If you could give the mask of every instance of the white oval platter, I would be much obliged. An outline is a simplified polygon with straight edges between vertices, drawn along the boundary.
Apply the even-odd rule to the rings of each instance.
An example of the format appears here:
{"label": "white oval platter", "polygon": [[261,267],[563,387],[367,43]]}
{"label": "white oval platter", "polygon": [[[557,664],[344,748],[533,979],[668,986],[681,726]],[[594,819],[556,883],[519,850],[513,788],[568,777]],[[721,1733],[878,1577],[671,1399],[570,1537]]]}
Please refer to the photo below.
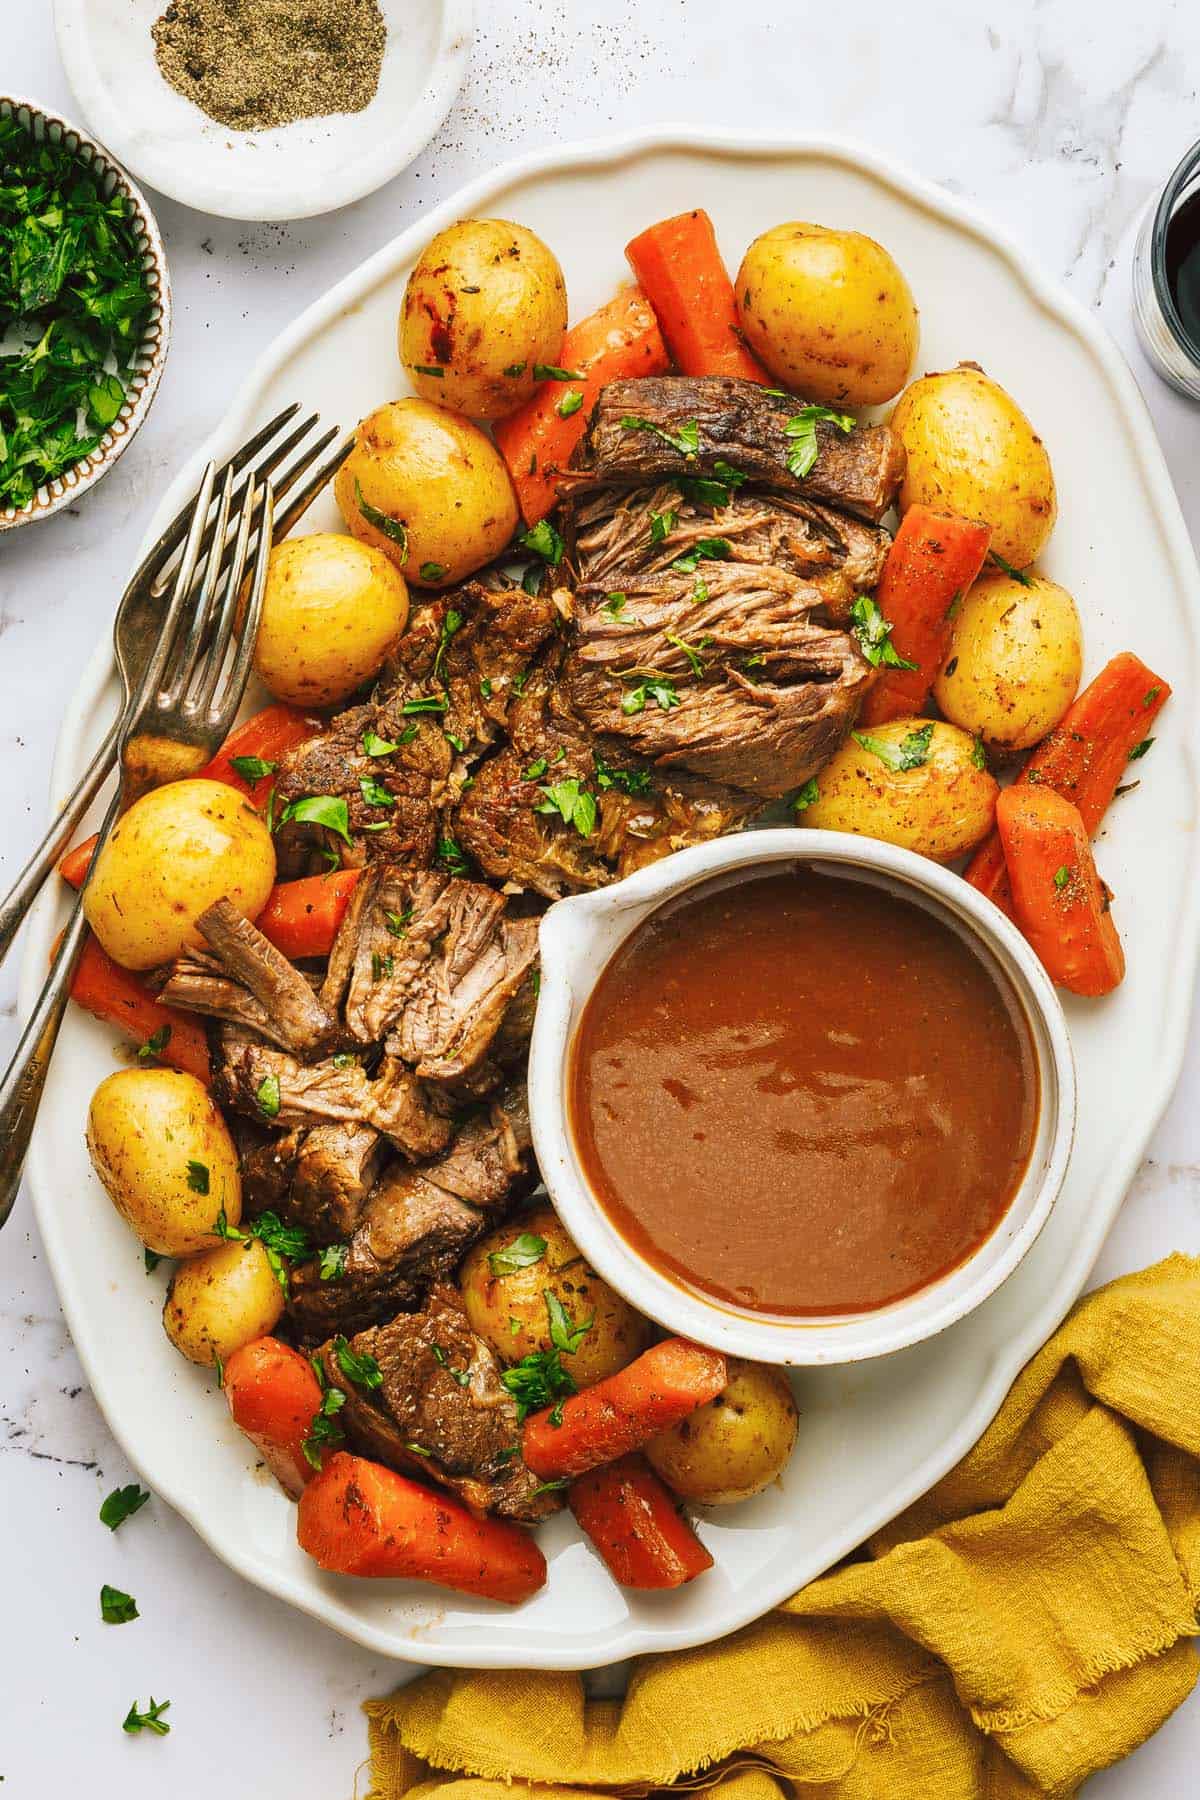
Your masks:
{"label": "white oval platter", "polygon": [[[29,1163],[35,1206],[70,1328],[100,1407],[145,1483],[185,1515],[220,1557],[251,1581],[374,1650],[405,1660],[452,1665],[576,1668],[709,1641],[753,1619],[835,1562],[932,1484],[982,1433],[1015,1375],[1079,1294],[1179,1072],[1196,961],[1200,896],[1196,866],[1199,574],[1161,453],[1128,368],[1092,318],[1033,271],[1018,250],[958,202],[861,146],[825,139],[749,140],[679,128],[541,153],[490,174],[427,215],[307,311],[265,355],[213,438],[165,496],[149,537],[192,491],[203,455],[226,455],[252,426],[295,397],[348,424],[404,387],[395,353],[395,319],[405,280],[424,243],[455,217],[506,215],[541,232],[565,265],[575,319],[608,297],[625,275],[622,246],[636,228],[697,204],[709,209],[732,267],[753,234],[794,216],[862,229],[887,244],[906,272],[922,311],[922,370],[973,357],[1016,394],[1046,438],[1058,478],[1061,515],[1043,567],[1075,593],[1083,613],[1088,677],[1114,652],[1131,647],[1175,687],[1136,793],[1117,802],[1097,849],[1102,871],[1115,890],[1130,972],[1124,986],[1102,1005],[1068,1005],[1079,1076],[1079,1127],[1071,1171],[1055,1211],[1021,1268],[980,1310],[936,1339],[878,1362],[798,1372],[799,1446],[780,1485],[745,1507],[703,1517],[698,1528],[717,1561],[712,1573],[679,1594],[639,1596],[617,1589],[566,1516],[542,1533],[551,1571],[545,1591],[518,1611],[402,1584],[327,1577],[294,1544],[294,1509],[255,1463],[211,1380],[175,1355],[158,1321],[164,1271],[147,1278],[140,1253],[89,1168],[82,1131],[90,1092],[115,1063],[112,1034],[79,1013],[67,1019]],[[63,723],[52,780],[57,803],[81,767],[116,704],[108,647],[100,647]],[[31,923],[21,1001],[31,1006],[64,902],[48,893]],[[328,499],[310,520],[316,528],[337,522]]]}

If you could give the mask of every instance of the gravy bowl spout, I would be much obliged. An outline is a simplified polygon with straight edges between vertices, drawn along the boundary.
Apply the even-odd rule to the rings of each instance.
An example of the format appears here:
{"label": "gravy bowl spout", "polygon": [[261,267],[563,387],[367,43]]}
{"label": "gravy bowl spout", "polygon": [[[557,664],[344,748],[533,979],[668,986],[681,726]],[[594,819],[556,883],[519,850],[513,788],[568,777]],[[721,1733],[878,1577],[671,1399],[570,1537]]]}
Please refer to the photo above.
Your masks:
{"label": "gravy bowl spout", "polygon": [[[676,853],[610,887],[555,903],[540,927],[541,987],[529,1063],[529,1096],[533,1142],[543,1179],[562,1221],[590,1264],[636,1308],[671,1331],[722,1351],[759,1362],[799,1366],[849,1362],[880,1356],[935,1335],[980,1306],[1011,1275],[1042,1229],[1062,1186],[1072,1148],[1076,1110],[1075,1070],[1066,1022],[1057,994],[1037,957],[1008,917],[957,875],[911,852],[873,839],[815,829],[751,831]],[[711,885],[805,870],[887,889],[956,934],[994,973],[1024,1021],[1036,1078],[1036,1115],[1022,1172],[994,1223],[956,1262],[914,1290],[859,1310],[743,1308],[685,1278],[619,1230],[589,1174],[572,1117],[572,1063],[585,1010],[611,960],[659,910]],[[727,1150],[714,1178],[736,1191],[747,1172]],[[704,1209],[706,1183],[698,1179],[686,1195],[689,1209]],[[781,1189],[778,1234],[797,1230]],[[649,1094],[646,1106],[664,1105],[663,1097]]]}

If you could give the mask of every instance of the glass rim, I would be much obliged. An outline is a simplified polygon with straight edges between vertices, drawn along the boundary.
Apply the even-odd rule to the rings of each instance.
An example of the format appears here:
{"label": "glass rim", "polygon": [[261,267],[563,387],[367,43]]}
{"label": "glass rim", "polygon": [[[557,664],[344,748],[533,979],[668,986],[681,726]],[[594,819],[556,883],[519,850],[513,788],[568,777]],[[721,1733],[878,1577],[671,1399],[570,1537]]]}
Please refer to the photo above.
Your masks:
{"label": "glass rim", "polygon": [[1187,151],[1176,166],[1163,189],[1154,214],[1151,247],[1151,269],[1154,288],[1163,317],[1180,347],[1195,365],[1200,367],[1200,343],[1187,329],[1180,314],[1167,277],[1166,262],[1166,247],[1167,233],[1180,194],[1191,176],[1200,173],[1200,142],[1195,142]]}

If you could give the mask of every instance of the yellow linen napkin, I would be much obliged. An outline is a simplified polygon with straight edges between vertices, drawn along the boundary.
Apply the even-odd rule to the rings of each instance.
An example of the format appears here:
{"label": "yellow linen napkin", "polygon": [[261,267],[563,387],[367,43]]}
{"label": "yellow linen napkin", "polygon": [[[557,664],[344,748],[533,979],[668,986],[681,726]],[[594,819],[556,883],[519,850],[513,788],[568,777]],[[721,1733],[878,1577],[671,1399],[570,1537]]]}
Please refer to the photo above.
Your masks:
{"label": "yellow linen napkin", "polygon": [[513,1800],[513,1782],[534,1789],[533,1800],[573,1800],[597,1790],[644,1796],[668,1786],[720,1789],[720,1800],[869,1800],[1012,1800],[1073,1795],[1090,1773],[1123,1757],[1157,1728],[1194,1686],[1200,1557],[1200,1260],[1178,1255],[1087,1296],[1021,1374],[988,1432],[956,1469],[868,1544],[869,1554],[812,1583],[766,1619],[709,1648],[638,1661],[623,1702],[587,1701],[575,1674],[435,1672],[387,1699],[368,1703],[374,1800]]}

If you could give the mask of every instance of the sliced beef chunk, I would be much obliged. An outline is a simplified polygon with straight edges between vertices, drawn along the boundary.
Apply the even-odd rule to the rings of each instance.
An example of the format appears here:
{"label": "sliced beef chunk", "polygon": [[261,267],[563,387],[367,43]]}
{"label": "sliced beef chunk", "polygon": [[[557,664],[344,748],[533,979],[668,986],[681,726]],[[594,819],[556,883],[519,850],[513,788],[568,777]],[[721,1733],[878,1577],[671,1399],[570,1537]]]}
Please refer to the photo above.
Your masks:
{"label": "sliced beef chunk", "polygon": [[579,591],[573,639],[564,674],[569,702],[596,734],[607,734],[659,768],[678,769],[767,798],[789,792],[818,771],[845,739],[873,673],[850,635],[821,623],[820,593],[770,565],[703,560],[695,572],[672,571],[627,582],[623,604],[616,613],[601,591]]}
{"label": "sliced beef chunk", "polygon": [[282,1130],[325,1122],[370,1125],[413,1161],[429,1157],[444,1148],[452,1134],[452,1123],[428,1088],[398,1059],[385,1055],[371,1075],[358,1059],[344,1056],[307,1065],[235,1026],[221,1028],[213,1087],[218,1100]]}
{"label": "sliced beef chunk", "polygon": [[510,1205],[530,1190],[534,1181],[524,1086],[516,1085],[490,1106],[467,1121],[446,1154],[416,1170],[397,1162],[387,1169],[372,1193],[348,1248],[343,1274],[335,1280],[322,1280],[317,1264],[306,1264],[293,1273],[288,1311],[299,1336],[310,1344],[336,1331],[351,1332],[418,1305],[429,1283],[452,1270],[471,1243]]}
{"label": "sliced beef chunk", "polygon": [[330,1010],[342,1008],[349,1035],[364,1044],[381,1041],[403,1012],[422,967],[448,926],[450,907],[447,891],[451,883],[445,874],[430,872],[412,877],[395,865],[373,864],[355,888],[330,955],[321,997]]}
{"label": "sliced beef chunk", "polygon": [[[843,618],[858,593],[876,586],[891,539],[886,530],[814,501],[792,495],[767,495],[752,489],[728,490],[728,501],[709,506],[684,495],[676,484],[667,483],[648,489],[608,488],[579,497],[573,512],[574,560],[584,585],[620,591],[628,578],[665,572],[677,557],[689,555],[704,538],[728,543],[731,560],[767,564],[792,573],[818,590],[832,615]],[[666,536],[651,529],[654,516],[675,521]]]}
{"label": "sliced beef chunk", "polygon": [[407,1469],[417,1469],[455,1493],[475,1511],[532,1523],[557,1509],[562,1496],[538,1491],[541,1484],[521,1459],[517,1406],[502,1383],[499,1364],[488,1346],[473,1331],[453,1289],[442,1287],[432,1292],[425,1308],[354,1336],[349,1348],[357,1355],[373,1357],[383,1379],[378,1389],[364,1389],[345,1376],[333,1345],[324,1346],[321,1353],[328,1380],[348,1395],[338,1417],[353,1447]]}
{"label": "sliced beef chunk", "polygon": [[[601,391],[586,434],[573,459],[575,489],[594,484],[650,485],[669,479],[721,476],[717,463],[728,464],[757,483],[826,502],[878,524],[893,503],[903,475],[904,453],[899,440],[887,426],[857,426],[847,434],[827,421],[816,422],[818,457],[807,475],[798,478],[787,467],[796,440],[787,433],[788,421],[800,414],[805,402],[797,397],[774,395],[756,383],[736,378],[666,376],[611,382]],[[694,427],[696,450],[676,446],[690,440]]]}
{"label": "sliced beef chunk", "polygon": [[297,1127],[281,1135],[258,1133],[248,1121],[239,1117],[234,1120],[238,1142],[244,1212],[251,1217],[269,1210],[285,1217],[297,1156],[306,1134],[304,1128]]}
{"label": "sliced beef chunk", "polygon": [[303,1227],[315,1245],[326,1245],[348,1238],[359,1222],[366,1199],[376,1182],[385,1157],[385,1140],[371,1126],[341,1122],[296,1128],[242,1153],[241,1162],[244,1204],[247,1214],[255,1216],[266,1210],[276,1211],[286,1224]]}
{"label": "sliced beef chunk", "polygon": [[225,899],[220,899],[199,916],[197,926],[213,954],[209,957],[184,955],[177,962],[162,994],[170,1003],[244,1025],[284,1049],[306,1056],[334,1044],[340,1032],[303,974]]}
{"label": "sliced beef chunk", "polygon": [[[721,835],[742,823],[754,804],[725,787],[695,779],[684,771],[656,775],[619,740],[597,739],[568,708],[559,680],[557,659],[539,666],[510,717],[510,745],[480,766],[470,789],[463,795],[453,817],[454,835],[487,876],[549,898],[602,886],[671,851]],[[548,794],[574,781],[596,802],[596,822],[590,833],[564,818]]]}

